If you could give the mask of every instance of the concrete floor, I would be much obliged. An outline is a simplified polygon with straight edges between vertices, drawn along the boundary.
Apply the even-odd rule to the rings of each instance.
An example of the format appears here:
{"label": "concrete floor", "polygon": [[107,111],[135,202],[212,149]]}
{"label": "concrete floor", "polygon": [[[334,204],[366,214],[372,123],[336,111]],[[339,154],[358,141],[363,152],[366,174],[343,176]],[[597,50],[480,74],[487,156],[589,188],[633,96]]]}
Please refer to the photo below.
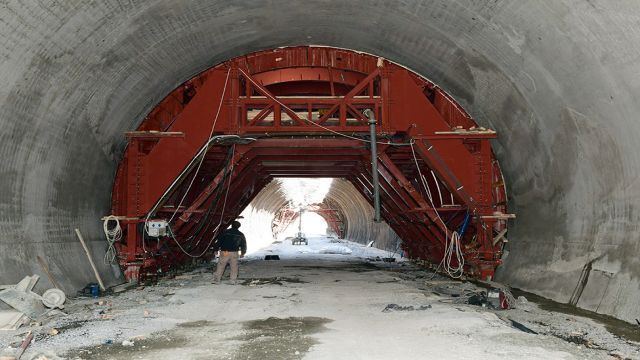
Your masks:
{"label": "concrete floor", "polygon": [[[55,319],[36,328],[36,341],[26,354],[28,360],[44,354],[49,360],[58,357],[73,359],[422,359],[436,357],[447,359],[591,359],[640,358],[638,344],[616,338],[588,319],[540,310],[533,303],[519,303],[517,310],[493,311],[478,306],[453,304],[447,296],[434,294],[438,287],[450,282],[407,262],[387,263],[364,261],[366,256],[385,255],[382,251],[351,243],[339,244],[340,249],[350,248],[351,255],[319,254],[327,239],[315,238],[307,249],[279,243],[242,263],[240,284],[212,285],[211,267],[202,267],[172,279],[162,279],[157,285],[135,288],[126,292],[97,299],[78,299],[68,302],[68,317]],[[510,319],[515,319],[538,331],[536,336],[511,327]],[[382,312],[390,304],[419,307],[424,306],[423,310]],[[259,260],[266,253],[282,255],[280,262]],[[571,341],[570,334],[580,334],[585,340],[581,345]],[[0,343],[21,338],[0,335]],[[132,340],[133,346],[122,346],[124,340]],[[48,335],[53,327],[60,332],[56,335]],[[541,324],[554,321],[548,325],[546,334]]]}

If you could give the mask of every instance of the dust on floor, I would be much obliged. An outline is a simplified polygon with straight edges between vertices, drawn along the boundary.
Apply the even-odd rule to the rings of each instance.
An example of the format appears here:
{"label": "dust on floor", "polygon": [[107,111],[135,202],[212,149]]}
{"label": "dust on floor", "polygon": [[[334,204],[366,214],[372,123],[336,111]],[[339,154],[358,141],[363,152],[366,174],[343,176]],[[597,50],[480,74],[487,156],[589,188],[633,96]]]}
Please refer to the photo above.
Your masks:
{"label": "dust on floor", "polygon": [[[367,262],[366,250],[357,248],[353,251],[361,256],[312,253],[296,252],[282,242],[264,252],[280,254],[281,261],[262,261],[259,254],[241,264],[241,280],[238,285],[212,284],[212,268],[200,268],[173,279],[165,278],[152,286],[134,288],[126,292],[97,299],[74,299],[67,304],[69,316],[50,320],[31,329],[38,335],[23,359],[31,359],[43,354],[49,359],[159,359],[414,359],[438,357],[445,359],[585,359],[640,358],[639,343],[612,335],[604,326],[588,318],[540,309],[534,302],[519,302],[516,310],[498,311],[451,301],[451,295],[441,294],[442,284],[450,281],[407,262]],[[0,349],[16,346],[22,336],[17,333],[0,335]],[[532,330],[535,334],[514,327],[514,322]],[[311,239],[313,243],[329,240]]]}

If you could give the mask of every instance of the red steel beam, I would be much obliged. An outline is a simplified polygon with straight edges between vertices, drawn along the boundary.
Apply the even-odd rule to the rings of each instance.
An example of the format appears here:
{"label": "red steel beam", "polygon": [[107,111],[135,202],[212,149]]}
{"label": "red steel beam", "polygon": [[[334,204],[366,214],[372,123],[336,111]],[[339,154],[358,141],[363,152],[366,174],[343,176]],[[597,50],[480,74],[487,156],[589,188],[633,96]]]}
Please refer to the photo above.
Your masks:
{"label": "red steel beam", "polygon": [[[163,266],[154,249],[146,252],[137,225],[156,212],[160,217],[175,212],[180,214],[173,225],[178,241],[185,242],[200,227],[202,236],[215,236],[218,221],[204,222],[216,191],[228,192],[228,205],[223,214],[220,203],[209,215],[226,226],[272,177],[345,177],[370,202],[372,189],[367,119],[361,114],[364,107],[373,110],[378,121],[378,142],[413,143],[418,165],[425,176],[433,171],[436,179],[427,178],[427,189],[423,189],[411,148],[406,146],[381,145],[378,157],[381,186],[382,216],[403,240],[411,256],[439,262],[445,238],[460,222],[466,210],[476,215],[462,241],[470,274],[483,277],[491,276],[499,261],[502,243],[493,246],[493,234],[506,228],[506,221],[481,217],[507,210],[503,178],[488,141],[497,135],[480,127],[447,95],[436,86],[404,68],[369,55],[328,48],[298,47],[264,51],[230,60],[204,72],[177,89],[154,109],[135,132],[129,134],[129,146],[116,174],[113,192],[112,213],[127,217],[125,242],[118,245],[123,266],[153,266],[155,260]],[[227,139],[207,147],[210,135],[255,135],[254,139]],[[226,150],[236,141],[231,173],[225,177],[224,167]],[[194,156],[206,146],[205,159],[194,180],[198,160]],[[456,208],[445,207],[451,194],[455,199]],[[434,204],[426,200],[427,190],[434,194]],[[174,210],[184,195],[184,206]],[[338,220],[329,218],[330,226],[336,226]]]}

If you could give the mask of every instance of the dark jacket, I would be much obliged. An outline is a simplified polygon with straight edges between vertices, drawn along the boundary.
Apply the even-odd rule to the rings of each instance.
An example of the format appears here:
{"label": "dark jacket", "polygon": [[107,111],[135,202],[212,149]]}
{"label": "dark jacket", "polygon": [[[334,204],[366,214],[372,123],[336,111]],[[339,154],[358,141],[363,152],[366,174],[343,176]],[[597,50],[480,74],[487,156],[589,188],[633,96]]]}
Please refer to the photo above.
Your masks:
{"label": "dark jacket", "polygon": [[224,231],[218,238],[214,247],[214,250],[218,250],[235,252],[240,251],[243,256],[246,252],[247,248],[246,239],[243,233],[236,229],[231,228]]}

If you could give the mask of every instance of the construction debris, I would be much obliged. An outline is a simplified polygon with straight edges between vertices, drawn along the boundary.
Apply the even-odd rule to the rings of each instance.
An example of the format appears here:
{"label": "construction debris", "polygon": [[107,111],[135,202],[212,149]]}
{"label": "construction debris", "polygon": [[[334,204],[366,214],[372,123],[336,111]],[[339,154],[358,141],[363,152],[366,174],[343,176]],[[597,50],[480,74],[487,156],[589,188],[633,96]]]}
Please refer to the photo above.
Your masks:
{"label": "construction debris", "polygon": [[388,304],[382,311],[382,312],[403,311],[421,311],[433,308],[430,304],[426,305],[422,305],[417,307],[411,306],[413,305],[405,306],[401,306],[397,304]]}
{"label": "construction debris", "polygon": [[128,340],[124,340],[123,342],[122,340],[122,346],[131,347],[135,345],[136,344],[132,341]]}
{"label": "construction debris", "polygon": [[66,296],[64,292],[56,288],[54,289],[49,289],[43,293],[42,297],[42,301],[45,306],[49,308],[56,309],[54,308],[62,309],[64,308],[64,304],[66,300]]}
{"label": "construction debris", "polygon": [[0,299],[13,308],[32,319],[35,319],[47,312],[42,303],[42,297],[32,291],[39,278],[37,274],[32,276],[27,276],[17,284],[6,288],[0,292]]}
{"label": "construction debris", "polygon": [[[396,263],[363,263],[365,257],[386,255],[382,251],[348,243],[360,257],[345,262],[342,257],[310,254],[301,259],[286,259],[280,262],[261,262],[265,252],[250,256],[238,282],[246,286],[210,286],[210,267],[184,274],[194,276],[184,288],[168,275],[155,285],[117,294],[108,293],[99,299],[81,297],[66,301],[69,316],[52,319],[45,317],[33,322],[34,341],[23,355],[23,359],[33,359],[34,354],[44,354],[51,360],[57,355],[66,358],[106,358],[113,356],[119,358],[150,358],[167,344],[185,353],[170,358],[189,358],[195,353],[204,354],[210,351],[220,354],[219,344],[232,337],[239,353],[225,355],[231,359],[254,348],[261,351],[281,319],[269,320],[269,316],[296,316],[321,310],[325,318],[358,320],[366,315],[368,326],[376,327],[377,333],[369,328],[365,340],[372,352],[364,354],[376,359],[377,342],[387,341],[394,346],[424,346],[423,341],[441,341],[441,333],[467,337],[472,341],[461,341],[459,346],[475,352],[480,345],[491,358],[512,358],[517,349],[529,350],[532,358],[565,358],[588,359],[604,358],[606,354],[622,359],[639,358],[638,343],[614,336],[602,325],[592,320],[539,308],[538,299],[527,294],[529,302],[517,300],[517,308],[506,311],[462,303],[452,305],[441,300],[464,300],[472,293],[486,292],[486,288],[476,283],[450,280],[401,259]],[[13,356],[26,335],[17,333],[0,333],[1,354]],[[283,336],[296,338],[299,329],[308,331],[306,323],[298,318],[283,323]],[[290,343],[289,347],[281,349],[283,355],[268,358],[303,358],[308,351],[297,342]],[[349,336],[355,323],[335,321],[331,327]],[[290,243],[282,243],[272,249],[281,254],[287,254],[286,249],[294,249]],[[482,335],[478,335],[470,324],[482,324]],[[399,338],[386,339],[384,331],[397,333]],[[363,349],[360,338],[354,338],[354,349]],[[488,344],[475,341],[476,336],[487,336]],[[249,321],[252,327],[240,328],[237,324]],[[405,353],[387,358],[413,358]],[[354,312],[359,316],[344,316],[346,312]],[[222,313],[234,317],[220,319]],[[300,352],[298,357],[283,356]],[[437,319],[447,319],[441,325]]]}
{"label": "construction debris", "polygon": [[14,310],[5,310],[0,312],[0,331],[10,331],[15,330],[21,326],[27,321],[27,317],[21,312]]}
{"label": "construction debris", "polygon": [[19,360],[22,356],[27,347],[31,344],[32,341],[34,336],[32,332],[28,332],[27,336],[26,336],[16,354],[16,360]]}
{"label": "construction debris", "polygon": [[0,330],[8,331],[15,330],[24,324],[30,319],[34,320],[48,313],[51,315],[59,313],[51,310],[64,308],[64,303],[66,299],[65,293],[58,289],[49,289],[41,296],[32,291],[39,278],[38,274],[31,276],[27,276],[17,284],[13,285],[7,285],[0,287],[5,290],[0,291],[0,299],[15,310],[10,310],[0,311]]}

